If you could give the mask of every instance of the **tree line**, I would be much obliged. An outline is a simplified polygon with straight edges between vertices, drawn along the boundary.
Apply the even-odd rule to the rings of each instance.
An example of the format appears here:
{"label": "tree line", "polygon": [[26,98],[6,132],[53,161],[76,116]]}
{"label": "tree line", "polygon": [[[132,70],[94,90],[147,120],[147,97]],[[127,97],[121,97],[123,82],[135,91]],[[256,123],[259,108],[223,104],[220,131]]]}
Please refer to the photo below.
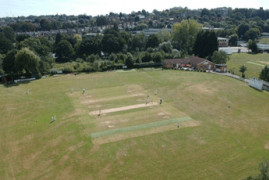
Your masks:
{"label": "tree line", "polygon": [[202,25],[193,19],[188,19],[176,24],[172,28],[172,34],[164,29],[156,34],[146,36],[143,32],[138,34],[133,35],[125,31],[119,31],[117,24],[115,23],[113,28],[106,29],[102,35],[90,36],[81,36],[77,34],[70,36],[67,34],[57,34],[55,40],[51,37],[31,37],[27,35],[16,35],[14,31],[11,27],[5,27],[0,34],[0,65],[1,73],[9,73],[18,74],[29,73],[40,74],[45,72],[49,73],[52,67],[57,63],[67,63],[69,67],[62,65],[65,72],[80,71],[94,71],[105,70],[116,66],[124,64],[131,68],[136,64],[147,63],[160,63],[165,59],[182,58],[194,55],[211,60],[217,63],[226,63],[227,57],[225,53],[218,52],[218,44],[215,32],[202,31]]}

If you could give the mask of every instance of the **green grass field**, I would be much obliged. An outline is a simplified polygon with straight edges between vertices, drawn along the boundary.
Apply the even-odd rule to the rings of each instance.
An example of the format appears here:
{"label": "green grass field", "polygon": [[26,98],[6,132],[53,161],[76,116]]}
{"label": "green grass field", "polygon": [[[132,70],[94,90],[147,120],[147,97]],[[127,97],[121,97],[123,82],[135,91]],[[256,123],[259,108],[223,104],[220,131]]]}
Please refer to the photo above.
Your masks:
{"label": "green grass field", "polygon": [[235,74],[242,76],[241,75],[240,71],[239,73],[239,69],[242,65],[246,65],[247,67],[247,71],[245,72],[246,78],[248,78],[249,79],[254,77],[259,78],[259,75],[261,71],[265,65],[269,65],[269,54],[252,54],[242,53],[240,54],[233,54],[229,56],[230,58],[230,59],[227,63],[227,67],[228,71],[233,70]]}
{"label": "green grass field", "polygon": [[[170,70],[147,69],[147,70],[109,72],[73,75],[62,75],[7,87],[0,85],[0,112],[1,116],[0,137],[0,179],[150,179],[215,179],[221,180],[242,179],[258,173],[257,167],[264,157],[269,158],[269,93],[257,91],[240,81],[228,77],[207,73]],[[146,100],[149,91],[149,106],[142,106]],[[50,123],[53,114],[58,118],[55,122]],[[104,111],[99,115],[92,113],[100,109]],[[123,109],[137,104],[136,108]],[[159,104],[159,99],[163,97],[163,104]],[[232,108],[227,108],[230,100]],[[26,94],[26,89],[30,89],[30,93]],[[71,88],[75,88],[75,92],[71,92]],[[178,121],[182,121],[178,129]],[[90,137],[95,134],[100,136]],[[86,92],[82,94],[84,87]],[[154,95],[156,88],[158,93]],[[244,57],[240,54],[242,61]]]}

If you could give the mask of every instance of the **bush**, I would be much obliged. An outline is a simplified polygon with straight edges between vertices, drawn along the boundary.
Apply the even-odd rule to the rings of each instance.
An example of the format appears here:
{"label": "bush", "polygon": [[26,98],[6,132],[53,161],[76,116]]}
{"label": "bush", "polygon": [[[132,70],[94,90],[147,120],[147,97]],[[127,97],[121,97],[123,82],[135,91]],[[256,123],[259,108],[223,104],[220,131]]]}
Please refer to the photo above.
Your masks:
{"label": "bush", "polygon": [[74,72],[74,71],[73,67],[69,66],[65,67],[64,66],[63,73],[70,73]]}
{"label": "bush", "polygon": [[41,79],[42,78],[42,74],[40,73],[38,73],[34,75],[36,79]]}

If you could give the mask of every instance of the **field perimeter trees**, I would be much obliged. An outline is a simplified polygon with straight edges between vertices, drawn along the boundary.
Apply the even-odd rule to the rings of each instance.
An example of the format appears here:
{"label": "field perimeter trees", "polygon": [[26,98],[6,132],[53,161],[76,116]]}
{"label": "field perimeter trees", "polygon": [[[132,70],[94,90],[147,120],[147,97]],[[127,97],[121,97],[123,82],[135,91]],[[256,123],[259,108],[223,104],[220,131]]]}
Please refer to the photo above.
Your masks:
{"label": "field perimeter trees", "polygon": [[201,24],[196,21],[192,19],[188,19],[190,20],[184,20],[180,23],[177,23],[173,25],[172,30],[172,38],[174,43],[174,47],[175,47],[186,53],[191,54],[192,54],[194,43],[196,39],[196,35],[202,30],[202,24]]}
{"label": "field perimeter trees", "polygon": [[217,37],[215,33],[216,32],[207,32],[209,31],[204,32],[202,31],[198,33],[194,46],[193,52],[195,55],[200,57],[203,58],[214,55],[213,54],[213,52],[218,50],[218,44]]}
{"label": "field perimeter trees", "polygon": [[39,73],[38,67],[39,63],[39,57],[33,52],[27,48],[24,48],[18,52],[15,56],[15,68],[17,71],[23,73],[21,72],[26,71],[26,73]]}

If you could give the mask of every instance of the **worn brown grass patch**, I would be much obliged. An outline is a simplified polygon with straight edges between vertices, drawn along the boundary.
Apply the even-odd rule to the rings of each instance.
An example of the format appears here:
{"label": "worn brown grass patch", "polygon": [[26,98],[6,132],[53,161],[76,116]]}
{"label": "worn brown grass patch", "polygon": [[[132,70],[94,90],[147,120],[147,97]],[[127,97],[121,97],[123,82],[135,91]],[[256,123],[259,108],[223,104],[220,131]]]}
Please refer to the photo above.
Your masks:
{"label": "worn brown grass patch", "polygon": [[122,99],[132,97],[136,97],[145,96],[145,94],[139,93],[137,94],[127,95],[123,96],[111,97],[112,98],[97,99],[95,100],[83,99],[81,103],[84,104],[88,104],[92,103],[101,102],[113,100]]}
{"label": "worn brown grass patch", "polygon": [[[140,104],[128,106],[116,108],[101,110],[101,114],[110,113],[115,112],[128,110],[133,109],[147,107],[158,105],[158,103],[156,102],[151,102],[153,103],[144,104]],[[99,111],[93,111],[88,114],[90,115],[98,115],[99,113]]]}

